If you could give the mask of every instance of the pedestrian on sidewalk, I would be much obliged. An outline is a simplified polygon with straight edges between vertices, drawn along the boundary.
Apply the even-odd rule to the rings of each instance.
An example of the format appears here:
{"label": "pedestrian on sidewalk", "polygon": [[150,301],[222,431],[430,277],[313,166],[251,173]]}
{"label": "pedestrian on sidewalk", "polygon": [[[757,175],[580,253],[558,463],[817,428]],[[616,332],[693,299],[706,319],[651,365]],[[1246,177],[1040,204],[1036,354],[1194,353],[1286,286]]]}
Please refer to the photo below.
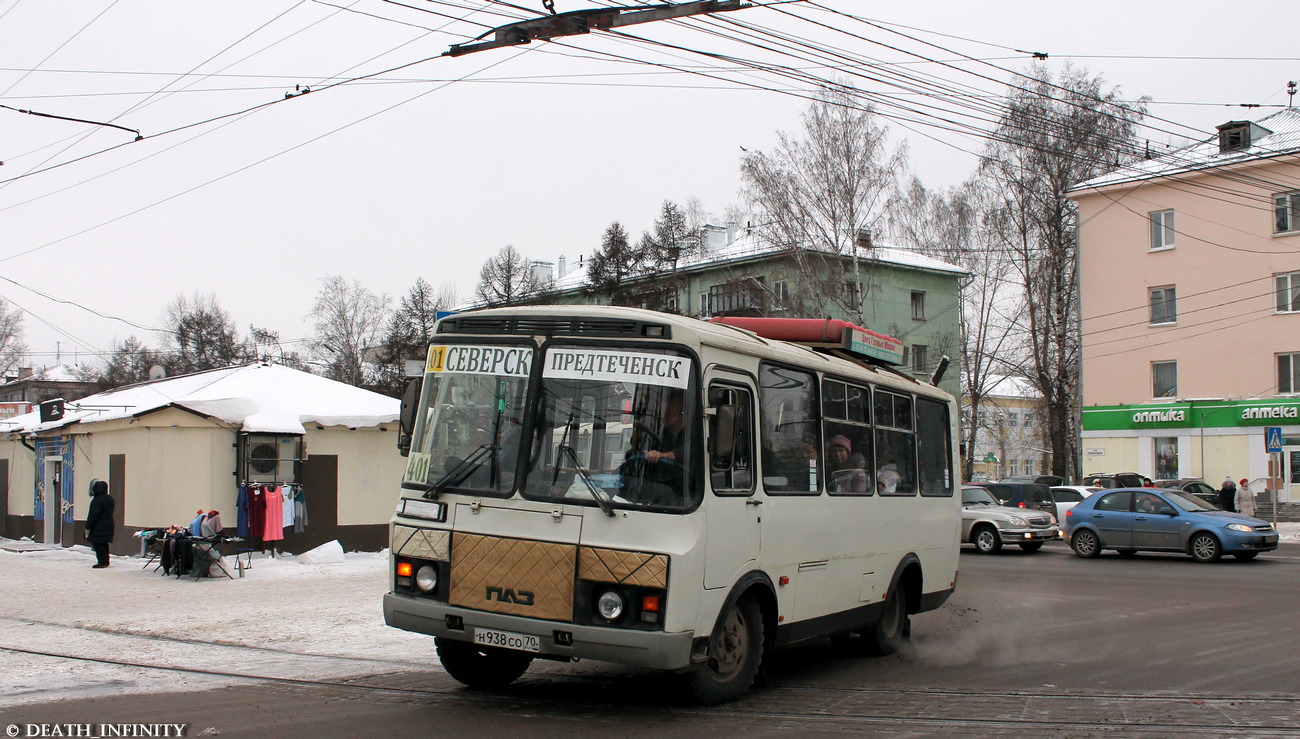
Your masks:
{"label": "pedestrian on sidewalk", "polygon": [[1241,479],[1237,489],[1235,504],[1237,512],[1251,516],[1256,516],[1255,494],[1250,490],[1248,479]]}
{"label": "pedestrian on sidewalk", "polygon": [[1219,491],[1219,504],[1222,509],[1226,511],[1235,512],[1236,490],[1236,484],[1230,477],[1226,477]]}
{"label": "pedestrian on sidewalk", "polygon": [[114,527],[113,518],[115,503],[108,491],[108,484],[104,481],[96,479],[90,483],[91,500],[87,517],[85,535],[88,542],[90,542],[98,560],[92,568],[105,568],[109,566],[109,544],[113,541]]}

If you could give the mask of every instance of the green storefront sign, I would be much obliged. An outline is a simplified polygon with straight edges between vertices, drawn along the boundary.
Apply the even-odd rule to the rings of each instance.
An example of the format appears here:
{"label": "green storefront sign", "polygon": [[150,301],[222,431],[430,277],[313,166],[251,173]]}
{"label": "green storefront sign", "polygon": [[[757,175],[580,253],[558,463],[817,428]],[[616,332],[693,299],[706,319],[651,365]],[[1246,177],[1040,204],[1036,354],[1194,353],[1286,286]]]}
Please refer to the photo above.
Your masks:
{"label": "green storefront sign", "polygon": [[1268,401],[1257,400],[1227,401],[1211,400],[1137,405],[1085,407],[1082,411],[1082,425],[1085,432],[1090,431],[1272,426],[1300,425],[1300,398]]}

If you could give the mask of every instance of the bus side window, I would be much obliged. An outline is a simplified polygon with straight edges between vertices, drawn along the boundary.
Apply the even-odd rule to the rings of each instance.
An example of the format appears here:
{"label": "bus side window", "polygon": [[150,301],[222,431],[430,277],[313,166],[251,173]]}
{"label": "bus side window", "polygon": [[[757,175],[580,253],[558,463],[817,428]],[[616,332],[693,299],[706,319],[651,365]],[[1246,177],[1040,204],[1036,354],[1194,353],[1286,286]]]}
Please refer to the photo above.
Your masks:
{"label": "bus side window", "polygon": [[715,412],[709,416],[710,460],[710,479],[714,491],[723,494],[750,494],[754,488],[752,431],[753,405],[752,395],[748,389],[727,385],[713,385],[709,391],[709,405]]}

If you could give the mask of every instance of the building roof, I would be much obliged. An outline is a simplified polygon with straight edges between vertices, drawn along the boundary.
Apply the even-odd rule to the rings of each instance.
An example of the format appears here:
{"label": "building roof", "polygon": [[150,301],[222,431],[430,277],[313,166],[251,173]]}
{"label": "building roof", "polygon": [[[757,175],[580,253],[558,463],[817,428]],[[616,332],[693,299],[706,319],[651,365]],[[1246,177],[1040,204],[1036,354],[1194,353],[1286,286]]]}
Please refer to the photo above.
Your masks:
{"label": "building roof", "polygon": [[169,407],[181,408],[237,426],[247,432],[302,434],[306,422],[325,426],[370,427],[397,420],[400,409],[399,400],[312,374],[265,362],[257,363],[128,385],[67,403],[64,418],[42,424],[38,411],[0,422],[0,431],[28,433],[49,430],[77,423],[87,424],[132,417]]}
{"label": "building roof", "polygon": [[78,375],[76,367],[65,364],[59,364],[54,366],[41,369],[25,377],[11,379],[4,384],[43,382],[81,383],[86,381]]}
{"label": "building roof", "polygon": [[1217,133],[1209,138],[1138,163],[1127,165],[1073,186],[1068,192],[1073,194],[1114,185],[1138,182],[1217,168],[1229,165],[1282,157],[1293,157],[1300,153],[1300,109],[1287,108],[1252,123],[1265,135],[1253,140],[1249,147],[1224,152],[1220,150],[1219,137]]}
{"label": "building roof", "polygon": [[[684,272],[700,271],[716,266],[754,259],[768,258],[781,255],[784,247],[764,243],[762,239],[751,233],[745,233],[724,245],[707,247],[703,252],[689,256],[678,263],[678,270]],[[868,250],[863,250],[860,255],[869,262],[961,275],[965,275],[969,272],[961,267],[907,248],[878,244]],[[568,292],[583,288],[591,284],[584,265],[578,264],[570,267],[567,274],[557,277],[549,289],[555,292]],[[639,274],[634,280],[649,278]]]}

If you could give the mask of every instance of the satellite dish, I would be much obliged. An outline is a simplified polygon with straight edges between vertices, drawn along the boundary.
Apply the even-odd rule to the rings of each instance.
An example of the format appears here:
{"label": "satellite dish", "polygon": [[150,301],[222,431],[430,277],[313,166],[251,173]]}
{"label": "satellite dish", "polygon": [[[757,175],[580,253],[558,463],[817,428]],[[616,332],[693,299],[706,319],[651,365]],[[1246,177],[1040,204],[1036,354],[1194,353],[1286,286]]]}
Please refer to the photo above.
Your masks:
{"label": "satellite dish", "polygon": [[148,375],[151,380],[156,380],[166,378],[166,370],[163,366],[155,364],[150,367]]}

